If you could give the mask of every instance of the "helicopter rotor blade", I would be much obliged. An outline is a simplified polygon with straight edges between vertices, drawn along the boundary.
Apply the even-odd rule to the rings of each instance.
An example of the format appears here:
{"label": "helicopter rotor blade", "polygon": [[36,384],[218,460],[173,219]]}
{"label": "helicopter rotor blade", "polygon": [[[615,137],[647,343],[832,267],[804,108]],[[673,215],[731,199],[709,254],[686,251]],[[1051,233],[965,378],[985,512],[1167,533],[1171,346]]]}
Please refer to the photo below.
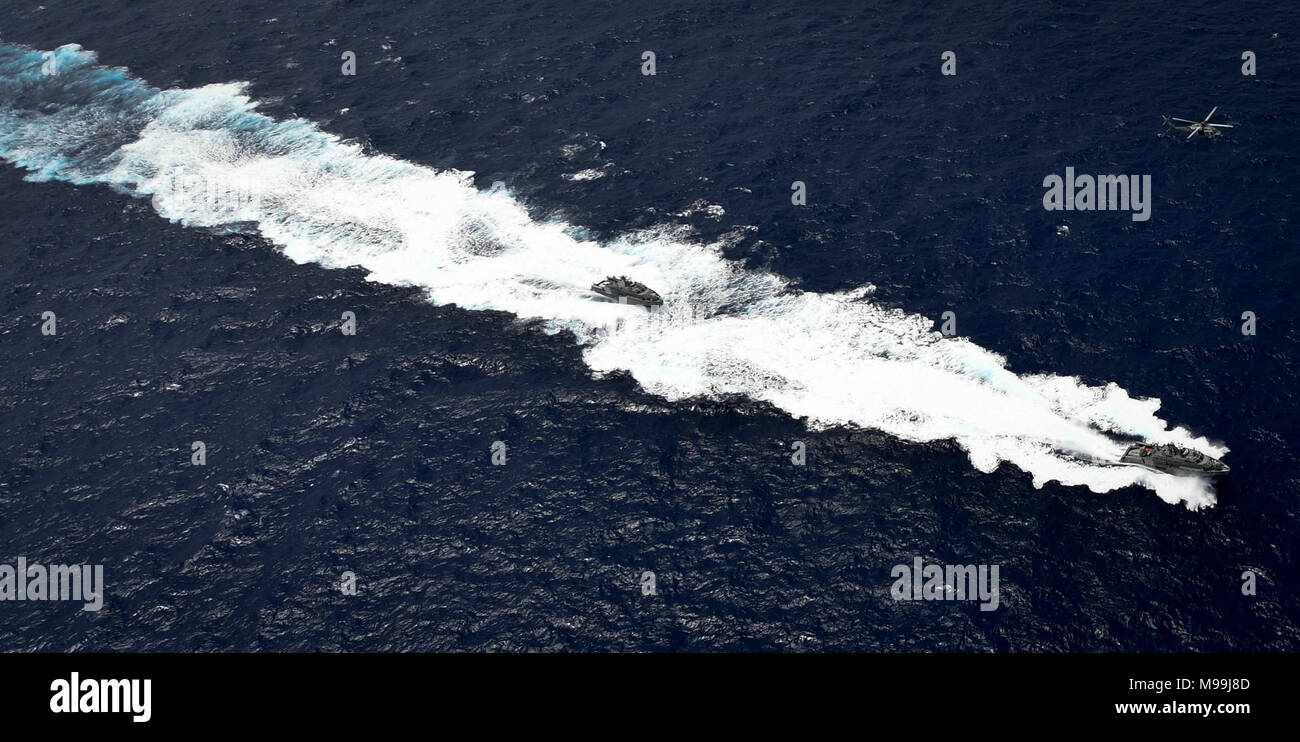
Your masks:
{"label": "helicopter rotor blade", "polygon": [[1174,117],[1170,117],[1172,121],[1177,121],[1185,123],[1194,124],[1201,122]]}
{"label": "helicopter rotor blade", "polygon": [[1200,132],[1199,127],[1193,127],[1187,138],[1188,141]]}
{"label": "helicopter rotor blade", "polygon": [[1234,125],[1220,124],[1212,123],[1206,124],[1211,127],[1222,128],[1234,128]]}
{"label": "helicopter rotor blade", "polygon": [[1218,106],[1215,106],[1207,116],[1205,117],[1204,122],[1208,122],[1209,120],[1214,114],[1218,110]]}

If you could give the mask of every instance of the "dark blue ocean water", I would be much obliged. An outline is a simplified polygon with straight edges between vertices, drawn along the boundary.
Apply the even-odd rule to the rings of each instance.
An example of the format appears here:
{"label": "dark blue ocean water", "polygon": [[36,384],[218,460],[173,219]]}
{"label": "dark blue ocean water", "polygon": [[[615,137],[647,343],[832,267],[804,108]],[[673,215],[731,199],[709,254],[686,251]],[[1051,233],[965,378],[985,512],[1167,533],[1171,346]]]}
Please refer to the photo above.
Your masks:
{"label": "dark blue ocean water", "polygon": [[[0,259],[0,558],[104,564],[109,596],[98,614],[74,604],[4,603],[0,647],[13,650],[309,651],[466,650],[1293,651],[1297,648],[1297,340],[1294,305],[1300,53],[1294,8],[1214,3],[1008,3],[995,8],[946,3],[388,3],[0,3],[0,220],[5,238]],[[999,354],[1015,380],[1069,379],[1070,400],[1114,384],[1132,397],[1162,400],[1154,416],[1227,450],[1232,470],[1193,511],[1140,484],[1107,489],[1060,483],[1049,457],[976,468],[970,447],[1021,451],[1038,419],[1011,421],[985,388],[1003,376],[919,339],[857,358],[865,339],[793,299],[870,286],[870,297],[828,303],[851,314],[861,304],[935,320],[953,310],[966,345]],[[538,265],[537,297],[555,299],[561,266],[589,255],[544,228],[638,260],[683,298],[694,277],[719,269],[689,247],[709,244],[733,267],[705,326],[654,332],[653,352],[584,334],[585,320],[514,310],[535,299],[484,275],[423,268],[419,249]],[[182,208],[157,204],[119,154],[131,163],[247,163],[262,184],[308,166],[314,179],[261,224],[213,227]],[[1082,172],[1151,174],[1153,215],[1044,211],[1042,177],[1070,166]],[[892,600],[890,569],[919,557],[935,563],[1000,565],[1002,606]],[[1215,143],[1161,134],[1161,114],[1198,118],[1216,105],[1235,129]],[[855,358],[838,386],[763,365],[788,347],[808,348],[822,367]],[[391,226],[411,203],[425,209],[415,252],[384,264]],[[498,182],[529,219],[517,226],[477,197]],[[804,418],[880,397],[896,405],[876,419],[855,407],[832,425]],[[66,45],[63,74],[38,79],[39,52]],[[455,189],[425,174],[453,169],[474,173]],[[915,355],[945,373],[890,372]],[[918,416],[953,434],[906,436]],[[321,254],[283,253],[306,230]],[[264,120],[235,106],[241,81]],[[192,440],[206,441],[207,466],[190,465]],[[335,588],[346,569],[359,577],[355,597]],[[939,74],[942,51],[957,53],[958,75]],[[342,311],[359,316],[355,337],[337,331]],[[357,75],[340,75],[342,51],[357,52]],[[1258,75],[1241,75],[1241,51],[1257,54]],[[40,334],[42,312],[60,317],[55,338]],[[794,180],[807,184],[808,206],[790,205]],[[779,276],[790,284],[770,294],[754,276]],[[642,51],[657,53],[657,75],[641,75]],[[507,442],[507,465],[491,465],[492,442]],[[1241,595],[1245,570],[1258,573],[1258,595]],[[1080,479],[1105,484],[1114,472],[1091,466]],[[794,440],[807,444],[807,466],[790,463]],[[1259,317],[1256,336],[1239,332],[1244,311]],[[657,595],[641,594],[643,571],[656,573]],[[357,161],[319,133],[355,143]],[[907,329],[869,313],[874,330]]]}

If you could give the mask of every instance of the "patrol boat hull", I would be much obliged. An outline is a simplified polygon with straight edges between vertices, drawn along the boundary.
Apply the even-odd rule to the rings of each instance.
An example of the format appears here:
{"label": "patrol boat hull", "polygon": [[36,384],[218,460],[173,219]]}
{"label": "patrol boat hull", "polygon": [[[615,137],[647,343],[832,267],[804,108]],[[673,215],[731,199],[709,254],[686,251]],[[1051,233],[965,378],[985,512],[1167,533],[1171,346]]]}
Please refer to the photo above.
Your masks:
{"label": "patrol boat hull", "polygon": [[591,291],[614,300],[620,303],[647,307],[663,305],[663,300],[657,293],[641,284],[620,276],[616,278],[612,277],[591,286]]}
{"label": "patrol boat hull", "polygon": [[1220,476],[1229,472],[1229,467],[1221,461],[1196,451],[1182,448],[1169,444],[1160,445],[1148,444],[1138,444],[1130,447],[1120,459],[1120,463],[1142,467],[1150,470],[1177,476],[1199,477],[1207,478]]}

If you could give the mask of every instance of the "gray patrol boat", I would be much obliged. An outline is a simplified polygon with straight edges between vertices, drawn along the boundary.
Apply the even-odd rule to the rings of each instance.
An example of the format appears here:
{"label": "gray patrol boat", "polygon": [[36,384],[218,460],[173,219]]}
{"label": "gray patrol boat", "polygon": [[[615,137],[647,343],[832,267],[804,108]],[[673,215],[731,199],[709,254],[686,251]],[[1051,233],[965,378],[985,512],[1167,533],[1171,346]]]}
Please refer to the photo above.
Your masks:
{"label": "gray patrol boat", "polygon": [[1229,467],[1219,460],[1194,450],[1187,449],[1171,444],[1139,444],[1130,447],[1121,458],[1120,462],[1178,476],[1214,477],[1229,472]]}
{"label": "gray patrol boat", "polygon": [[663,304],[663,300],[658,294],[641,283],[631,280],[624,276],[608,277],[604,280],[592,286],[591,290],[604,296],[614,299],[620,303],[644,306],[658,306]]}

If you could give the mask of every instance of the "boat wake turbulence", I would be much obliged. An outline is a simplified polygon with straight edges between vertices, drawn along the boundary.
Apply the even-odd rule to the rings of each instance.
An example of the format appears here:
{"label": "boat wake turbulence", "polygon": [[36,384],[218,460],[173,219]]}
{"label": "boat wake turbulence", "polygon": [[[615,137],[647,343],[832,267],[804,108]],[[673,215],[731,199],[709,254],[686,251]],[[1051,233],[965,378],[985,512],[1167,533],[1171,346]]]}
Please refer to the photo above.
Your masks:
{"label": "boat wake turbulence", "polygon": [[[593,374],[627,371],[648,391],[670,401],[738,394],[770,403],[818,429],[834,426],[879,430],[912,443],[954,439],[978,470],[990,473],[1005,463],[1029,473],[1036,487],[1052,481],[1104,492],[1137,484],[1152,490],[1167,502],[1202,508],[1216,501],[1207,481],[1118,464],[1126,438],[1172,443],[1219,458],[1227,450],[1157,417],[1158,399],[1135,399],[1115,384],[1089,385],[1067,375],[1016,375],[1003,357],[961,338],[941,337],[930,319],[874,303],[870,286],[837,293],[800,292],[778,275],[745,269],[721,256],[725,243],[743,233],[741,226],[720,244],[703,244],[681,225],[666,225],[595,242],[560,221],[536,222],[506,189],[476,189],[471,173],[439,170],[373,153],[300,120],[278,121],[259,113],[244,84],[219,84],[190,89],[155,90],[122,70],[99,67],[93,54],[73,44],[56,49],[59,75],[42,75],[43,52],[0,43],[0,157],[29,171],[28,180],[100,184],[149,200],[162,217],[185,225],[256,232],[296,261],[369,269],[369,280],[422,287],[430,301],[541,319],[548,332],[572,331]],[[671,299],[654,310],[590,299],[592,276],[635,275]]]}

